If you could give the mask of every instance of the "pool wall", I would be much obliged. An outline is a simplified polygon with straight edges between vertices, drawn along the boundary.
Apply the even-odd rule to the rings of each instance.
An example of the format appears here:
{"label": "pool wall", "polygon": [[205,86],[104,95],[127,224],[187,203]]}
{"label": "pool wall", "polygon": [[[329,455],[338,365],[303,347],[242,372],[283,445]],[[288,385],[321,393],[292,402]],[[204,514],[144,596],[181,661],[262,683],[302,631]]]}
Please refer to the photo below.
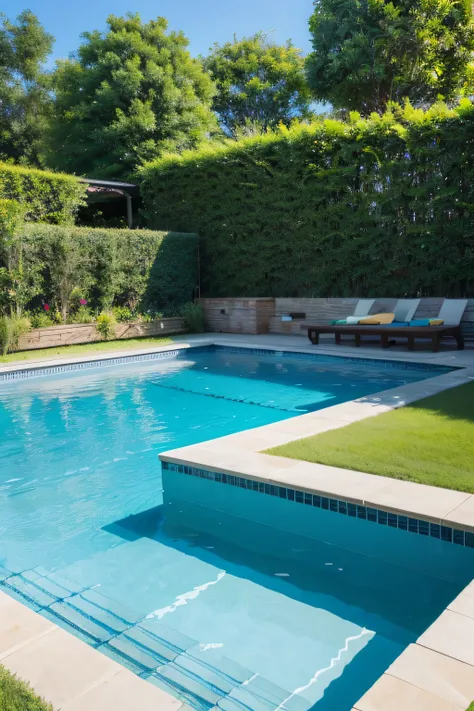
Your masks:
{"label": "pool wall", "polygon": [[[440,539],[441,526],[416,519],[409,519],[428,532],[430,526],[437,529],[437,537],[400,529],[387,523],[398,517],[394,514],[372,509],[384,523],[366,520],[366,507],[323,497],[307,492],[279,487],[254,480],[232,477],[216,473],[217,479],[209,479],[177,472],[178,466],[163,462],[164,505],[169,509],[178,508],[182,501],[243,519],[258,522],[273,528],[287,531],[318,540],[399,566],[424,573],[431,576],[465,584],[470,582],[474,568],[474,534],[468,533],[472,538],[472,548],[452,543],[452,528],[450,542]],[[234,485],[222,484],[222,477],[236,480]],[[241,485],[247,482],[257,485],[261,491]],[[344,507],[345,514],[334,510],[337,504]],[[288,499],[289,491],[296,496]],[[321,508],[321,498],[324,504]]]}

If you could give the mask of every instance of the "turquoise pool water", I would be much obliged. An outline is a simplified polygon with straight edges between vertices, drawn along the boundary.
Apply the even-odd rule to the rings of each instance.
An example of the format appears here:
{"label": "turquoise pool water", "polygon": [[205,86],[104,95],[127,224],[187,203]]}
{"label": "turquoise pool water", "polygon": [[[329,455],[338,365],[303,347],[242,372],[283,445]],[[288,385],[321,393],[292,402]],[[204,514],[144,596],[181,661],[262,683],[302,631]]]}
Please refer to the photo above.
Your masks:
{"label": "turquoise pool water", "polygon": [[[192,349],[169,359],[135,362],[0,383],[0,587],[154,683],[202,711],[218,706],[223,711],[282,709],[301,711],[306,709],[350,711],[353,704],[408,643],[416,639],[473,574],[473,550],[391,530],[377,531],[366,521],[347,522],[331,512],[312,509],[301,514],[286,501],[252,501],[252,492],[232,490],[215,494],[215,482],[176,480],[164,505],[158,452],[269,423],[438,374],[444,371],[379,363],[354,363],[342,358],[282,356],[264,353]],[[344,526],[358,525],[343,538]],[[194,486],[206,499],[195,498]]]}

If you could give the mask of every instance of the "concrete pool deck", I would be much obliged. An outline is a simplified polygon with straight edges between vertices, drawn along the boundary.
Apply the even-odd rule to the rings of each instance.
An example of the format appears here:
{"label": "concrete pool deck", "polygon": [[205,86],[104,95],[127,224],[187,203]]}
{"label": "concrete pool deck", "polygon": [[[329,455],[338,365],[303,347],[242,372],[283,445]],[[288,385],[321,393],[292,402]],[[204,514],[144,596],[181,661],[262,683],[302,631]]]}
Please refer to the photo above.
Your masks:
{"label": "concrete pool deck", "polygon": [[[388,351],[375,347],[335,346],[332,339],[323,339],[320,346],[312,346],[303,336],[206,334],[201,336],[177,337],[172,344],[153,348],[113,351],[66,359],[42,359],[0,365],[0,376],[15,371],[101,360],[210,344],[263,348],[271,350],[423,363],[460,368],[449,373],[266,426],[165,453],[161,458],[165,461],[231,473],[364,504],[474,531],[474,496],[352,471],[261,454],[261,450],[373,416],[474,379],[474,348],[463,351],[443,350],[437,353],[394,347]],[[153,686],[5,594],[0,592],[0,663],[30,682],[35,690],[62,711],[81,711],[176,710],[183,706],[180,701]],[[415,644],[410,645],[354,707],[354,711],[463,711],[474,698],[474,580],[448,607]]]}

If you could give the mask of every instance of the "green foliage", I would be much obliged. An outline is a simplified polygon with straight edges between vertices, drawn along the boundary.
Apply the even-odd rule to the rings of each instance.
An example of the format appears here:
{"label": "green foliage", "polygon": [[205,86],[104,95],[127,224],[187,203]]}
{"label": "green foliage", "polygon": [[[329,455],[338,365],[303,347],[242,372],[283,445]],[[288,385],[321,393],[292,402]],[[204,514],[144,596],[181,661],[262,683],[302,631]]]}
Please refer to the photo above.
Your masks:
{"label": "green foliage", "polygon": [[15,350],[17,348],[20,337],[25,334],[30,330],[31,326],[29,319],[25,317],[13,315],[15,316],[0,316],[0,350],[2,355],[6,355],[9,351]]}
{"label": "green foliage", "polygon": [[117,322],[114,316],[111,312],[103,312],[96,318],[96,328],[98,332],[104,340],[111,340],[115,335],[115,330]]}
{"label": "green foliage", "polygon": [[167,22],[163,17],[143,24],[138,14],[129,14],[125,17],[108,16],[108,32],[93,31],[83,34],[84,41],[73,58],[59,61],[54,78],[56,95],[50,137],[49,164],[62,170],[99,177],[126,177],[143,161],[152,159],[167,150],[180,150],[197,145],[212,130],[216,130],[216,121],[210,107],[214,86],[198,60],[192,58],[187,49],[188,39],[180,32],[166,33]]}
{"label": "green foliage", "polygon": [[214,98],[213,106],[226,133],[234,136],[239,132],[255,129],[262,131],[276,127],[281,123],[288,125],[297,117],[306,118],[310,114],[309,107],[311,98],[304,72],[304,60],[300,51],[289,42],[284,45],[270,43],[262,32],[241,40],[236,39],[221,46],[216,43],[211,50],[210,55],[203,59],[204,66],[210,73],[217,86],[217,92]]}
{"label": "green foliage", "polygon": [[400,102],[406,98],[416,105],[421,105],[441,99],[449,100],[459,95],[474,48],[474,26],[470,0],[402,0],[396,3],[379,0],[323,0],[317,2],[310,23],[314,52],[308,57],[307,66],[308,80],[316,99],[331,102],[334,107],[360,111],[364,116],[373,111],[382,112],[390,101]]}
{"label": "green foliage", "polygon": [[33,294],[37,285],[38,274],[36,269],[32,269],[29,275],[25,276],[23,269],[23,245],[21,236],[24,212],[23,206],[15,200],[0,199],[0,310],[7,311],[20,315],[22,310]]}
{"label": "green foliage", "polygon": [[52,49],[53,37],[46,32],[35,15],[30,10],[24,10],[17,18],[16,23],[12,23],[4,16],[0,16],[0,159],[17,163],[40,166],[42,162],[42,141],[50,115],[52,101],[49,91],[49,78],[42,67]]}
{"label": "green foliage", "polygon": [[94,321],[94,317],[90,310],[85,306],[80,306],[72,315],[68,317],[68,323],[90,324]]}
{"label": "green foliage", "polygon": [[185,321],[186,330],[192,333],[203,333],[205,329],[204,326],[204,313],[201,305],[190,302],[184,305],[181,311],[181,315],[184,317]]}
{"label": "green foliage", "polygon": [[383,116],[373,115],[368,121],[352,115],[350,123],[328,120],[239,141],[161,159],[143,168],[141,190],[150,226],[199,232],[202,293],[211,296],[392,296],[413,295],[474,296],[474,139],[474,107],[466,101],[453,111],[440,104],[428,111],[394,108]]}
{"label": "green foliage", "polygon": [[119,322],[130,322],[139,318],[139,314],[128,307],[124,306],[116,306],[112,308],[112,312],[118,323]]}
{"label": "green foliage", "polygon": [[0,235],[5,238],[6,237],[11,238],[15,233],[22,223],[24,215],[24,210],[18,201],[11,199],[6,199],[0,198]]}
{"label": "green foliage", "polygon": [[37,310],[36,312],[30,313],[28,317],[32,328],[46,328],[51,326],[56,325],[54,320],[52,316],[47,312],[43,310]]}
{"label": "green foliage", "polygon": [[8,317],[4,316],[0,316],[0,352],[3,356],[7,354],[9,346],[10,340],[9,326]]}
{"label": "green foliage", "polygon": [[57,224],[72,223],[79,208],[84,202],[86,186],[73,176],[32,169],[29,169],[0,162],[0,199],[17,200],[25,210],[25,218],[30,221],[45,222]]}
{"label": "green foliage", "polygon": [[53,707],[48,703],[39,698],[32,690],[29,685],[12,674],[4,667],[0,666],[0,709],[3,711],[53,711]]}
{"label": "green foliage", "polygon": [[[90,311],[109,311],[113,305],[125,307],[134,313],[142,309],[153,314],[159,311],[172,316],[192,297],[197,281],[197,240],[196,235],[136,230],[80,228],[67,225],[57,226],[38,224],[25,224],[19,235],[22,245],[22,266],[25,281],[34,285],[25,306],[34,312],[41,303],[49,304],[51,315],[58,311],[61,321],[90,318]],[[6,266],[0,253],[0,296],[4,293],[2,286],[2,271]],[[80,304],[86,295],[88,304]]]}

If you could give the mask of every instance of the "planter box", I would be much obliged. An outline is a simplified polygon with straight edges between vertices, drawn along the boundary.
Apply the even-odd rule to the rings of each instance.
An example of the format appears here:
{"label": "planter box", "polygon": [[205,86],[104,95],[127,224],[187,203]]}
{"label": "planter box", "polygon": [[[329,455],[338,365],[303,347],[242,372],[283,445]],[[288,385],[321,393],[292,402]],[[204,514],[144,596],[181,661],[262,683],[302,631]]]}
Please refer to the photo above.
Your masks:
{"label": "planter box", "polygon": [[261,298],[205,298],[198,300],[203,309],[206,330],[212,332],[256,334],[268,333],[271,319],[275,312],[275,302],[273,298],[265,297]]}
{"label": "planter box", "polygon": [[[72,324],[70,325],[60,325],[44,328],[34,329],[20,339],[18,350],[29,350],[60,346],[95,342],[103,340],[93,324]],[[177,333],[181,333],[185,330],[183,317],[173,317],[154,321],[150,323],[131,322],[117,323],[115,339],[124,339],[141,337],[164,336]]]}

